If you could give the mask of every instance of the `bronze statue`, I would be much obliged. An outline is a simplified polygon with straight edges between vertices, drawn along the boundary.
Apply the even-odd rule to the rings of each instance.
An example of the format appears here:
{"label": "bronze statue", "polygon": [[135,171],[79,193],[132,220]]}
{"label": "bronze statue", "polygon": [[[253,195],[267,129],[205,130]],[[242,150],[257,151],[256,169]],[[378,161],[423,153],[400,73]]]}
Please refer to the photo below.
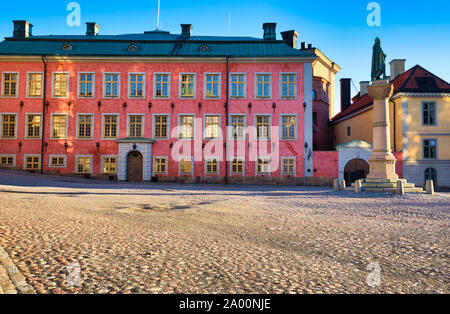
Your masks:
{"label": "bronze statue", "polygon": [[386,79],[386,68],[385,61],[386,55],[383,51],[381,47],[381,43],[379,38],[378,37],[375,39],[375,43],[373,47],[372,63],[371,76],[372,81],[378,80],[382,78],[382,79]]}

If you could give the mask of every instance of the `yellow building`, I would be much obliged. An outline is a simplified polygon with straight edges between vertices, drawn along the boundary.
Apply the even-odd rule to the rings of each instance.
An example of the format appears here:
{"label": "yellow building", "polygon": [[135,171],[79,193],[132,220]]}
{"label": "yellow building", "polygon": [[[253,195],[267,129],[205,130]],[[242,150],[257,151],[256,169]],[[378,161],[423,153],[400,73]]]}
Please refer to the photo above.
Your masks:
{"label": "yellow building", "polygon": [[[391,82],[394,86],[394,93],[390,100],[390,138],[391,148],[397,159],[397,174],[418,186],[424,186],[425,179],[433,179],[438,188],[450,188],[450,84],[418,65],[405,72],[404,67],[405,60],[392,60],[391,65]],[[334,146],[339,147],[346,143],[360,140],[368,143],[372,143],[373,102],[367,93],[368,82],[361,82],[360,93],[353,98],[353,103],[347,108],[335,116],[332,120]],[[343,161],[356,157],[350,154]]]}

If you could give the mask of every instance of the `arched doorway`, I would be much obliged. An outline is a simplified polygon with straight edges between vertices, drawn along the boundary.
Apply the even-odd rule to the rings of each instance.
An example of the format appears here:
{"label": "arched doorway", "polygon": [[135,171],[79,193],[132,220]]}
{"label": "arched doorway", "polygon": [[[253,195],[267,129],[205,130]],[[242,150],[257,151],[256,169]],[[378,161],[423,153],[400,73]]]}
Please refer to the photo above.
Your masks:
{"label": "arched doorway", "polygon": [[138,151],[131,151],[127,156],[127,181],[132,182],[142,182],[143,180],[143,158],[142,154]]}
{"label": "arched doorway", "polygon": [[425,181],[424,184],[424,188],[426,185],[426,181],[429,180],[433,180],[433,184],[435,188],[436,188],[438,184],[437,181],[437,171],[433,168],[428,168],[425,170],[424,177]]}
{"label": "arched doorway", "polygon": [[365,160],[357,158],[351,160],[345,165],[344,172],[344,181],[345,179],[347,185],[351,185],[350,184],[355,182],[356,180],[366,178],[367,175],[369,171],[369,165]]}

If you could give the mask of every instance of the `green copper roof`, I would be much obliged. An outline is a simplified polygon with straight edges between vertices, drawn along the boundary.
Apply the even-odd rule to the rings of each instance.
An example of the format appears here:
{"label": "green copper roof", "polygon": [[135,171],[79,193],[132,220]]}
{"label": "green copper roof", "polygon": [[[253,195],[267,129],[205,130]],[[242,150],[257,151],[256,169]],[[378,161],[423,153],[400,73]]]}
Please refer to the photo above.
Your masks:
{"label": "green copper roof", "polygon": [[[150,57],[222,57],[226,56],[235,57],[296,57],[315,58],[315,55],[309,52],[293,49],[282,41],[265,40],[249,37],[194,36],[188,39],[181,39],[181,36],[162,31],[154,31],[141,34],[82,36],[61,36],[57,35],[41,36],[34,36],[26,38],[6,38],[0,45],[0,55],[44,55],[67,56],[127,56]],[[62,49],[65,44],[70,44],[71,50]],[[138,49],[128,49],[133,43]]]}

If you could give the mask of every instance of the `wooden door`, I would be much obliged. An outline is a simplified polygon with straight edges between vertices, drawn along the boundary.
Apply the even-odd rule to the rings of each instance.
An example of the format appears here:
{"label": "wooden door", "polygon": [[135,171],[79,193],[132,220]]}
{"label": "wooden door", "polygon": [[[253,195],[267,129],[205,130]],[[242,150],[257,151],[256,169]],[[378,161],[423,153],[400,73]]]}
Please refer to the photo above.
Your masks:
{"label": "wooden door", "polygon": [[133,151],[128,154],[127,159],[127,181],[132,182],[142,182],[143,180],[143,157],[141,153],[137,151]]}

